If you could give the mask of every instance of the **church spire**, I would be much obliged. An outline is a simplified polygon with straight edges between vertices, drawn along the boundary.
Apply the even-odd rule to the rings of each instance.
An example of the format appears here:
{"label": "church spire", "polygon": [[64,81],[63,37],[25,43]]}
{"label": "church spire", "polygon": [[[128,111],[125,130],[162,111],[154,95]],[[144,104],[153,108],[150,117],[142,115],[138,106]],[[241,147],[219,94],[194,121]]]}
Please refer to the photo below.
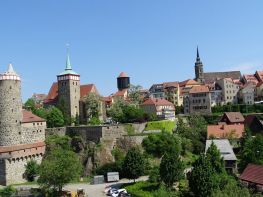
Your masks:
{"label": "church spire", "polygon": [[200,61],[199,50],[197,45],[197,54],[196,61]]}
{"label": "church spire", "polygon": [[72,70],[72,68],[70,63],[69,50],[67,47],[67,56],[66,65],[66,69],[64,70]]}

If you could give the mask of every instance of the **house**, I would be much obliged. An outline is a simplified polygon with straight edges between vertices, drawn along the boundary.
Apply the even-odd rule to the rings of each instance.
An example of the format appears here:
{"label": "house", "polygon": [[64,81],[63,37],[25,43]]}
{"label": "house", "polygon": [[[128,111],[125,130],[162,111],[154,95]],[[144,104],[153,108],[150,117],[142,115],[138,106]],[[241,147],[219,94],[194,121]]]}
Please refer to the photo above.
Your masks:
{"label": "house", "polygon": [[256,93],[255,98],[256,96],[256,100],[260,101],[263,100],[263,81],[259,82],[256,86],[255,95]]}
{"label": "house", "polygon": [[263,71],[256,71],[255,74],[255,76],[259,82],[263,82]]}
{"label": "house", "polygon": [[34,93],[31,98],[33,99],[36,104],[41,104],[42,105],[47,96],[46,94],[40,94]]}
{"label": "house", "polygon": [[173,104],[165,99],[150,98],[146,100],[141,104],[141,108],[147,113],[151,114],[155,114],[159,119],[174,120],[175,118],[175,108]]}
{"label": "house", "polygon": [[263,121],[258,118],[257,116],[253,115],[249,115],[245,117],[245,124],[246,128],[249,128],[252,133],[252,135],[258,134],[259,133],[263,134]]}
{"label": "house", "polygon": [[234,82],[231,78],[224,78],[216,81],[217,84],[221,87],[222,91],[222,103],[225,104],[231,103],[232,104],[237,104],[238,102],[238,97],[239,85]]}
{"label": "house", "polygon": [[217,105],[221,105],[223,104],[222,101],[222,88],[215,82],[211,83],[213,84],[208,84],[208,87],[211,94],[211,105],[212,107]]}
{"label": "house", "polygon": [[225,112],[223,116],[221,118],[219,122],[223,122],[228,125],[239,124],[244,124],[245,119],[243,115],[239,112]]}
{"label": "house", "polygon": [[239,179],[242,184],[247,187],[257,188],[255,189],[259,192],[263,192],[263,166],[261,165],[252,164],[248,164],[244,171],[243,172],[240,176]]}
{"label": "house", "polygon": [[220,125],[208,125],[207,128],[207,139],[215,138],[218,139],[240,139],[243,135],[245,131],[244,126],[243,124],[235,125],[230,125],[222,124]]}
{"label": "house", "polygon": [[184,99],[184,110],[186,114],[207,114],[211,113],[211,95],[207,86],[203,85],[199,86],[193,86],[189,91],[189,92],[188,96],[185,96]]}
{"label": "house", "polygon": [[150,93],[150,97],[153,98],[164,98],[165,96],[163,83],[159,84],[154,84],[150,87],[149,91]]}
{"label": "house", "polygon": [[256,86],[255,84],[250,82],[250,83],[245,84],[242,88],[241,86],[239,93],[238,91],[238,97],[239,103],[251,105],[254,104],[255,90]]}
{"label": "house", "polygon": [[244,83],[245,84],[250,83],[254,85],[257,85],[258,81],[258,80],[255,75],[251,74],[246,74],[248,75],[243,75],[243,79],[242,79]]}
{"label": "house", "polygon": [[237,169],[237,159],[233,151],[232,147],[229,142],[229,140],[225,139],[222,139],[218,140],[206,140],[206,144],[205,153],[210,146],[211,146],[212,142],[215,144],[221,155],[225,163],[225,169],[230,172],[235,172]]}
{"label": "house", "polygon": [[183,103],[182,99],[180,99],[180,90],[179,83],[177,82],[165,82],[164,84],[163,82],[165,97],[165,99],[171,102],[176,106],[181,106]]}

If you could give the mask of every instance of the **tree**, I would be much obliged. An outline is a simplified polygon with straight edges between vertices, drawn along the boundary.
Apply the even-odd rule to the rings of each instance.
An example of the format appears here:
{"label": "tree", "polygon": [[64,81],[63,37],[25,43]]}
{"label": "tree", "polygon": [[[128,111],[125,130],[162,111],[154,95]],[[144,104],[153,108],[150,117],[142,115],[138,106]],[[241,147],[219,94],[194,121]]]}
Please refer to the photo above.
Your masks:
{"label": "tree", "polygon": [[142,103],[143,100],[141,96],[140,91],[142,88],[142,86],[138,85],[130,85],[130,87],[128,91],[128,95],[129,99],[131,102],[133,104],[137,106]]}
{"label": "tree", "polygon": [[39,174],[39,166],[35,160],[32,160],[28,161],[25,167],[26,169],[25,171],[26,179],[31,182],[34,181],[35,177]]}
{"label": "tree", "polygon": [[38,182],[43,189],[53,190],[56,194],[57,192],[60,194],[64,185],[75,179],[79,178],[80,175],[82,171],[82,166],[80,161],[76,154],[73,151],[60,148],[55,148],[55,149],[47,153],[46,157],[45,157],[40,166],[40,176],[38,180]]}
{"label": "tree", "polygon": [[194,162],[193,166],[193,170],[190,172],[189,177],[189,185],[190,189],[194,194],[195,196],[200,197],[207,197],[211,195],[213,190],[216,188],[217,188],[217,184],[213,178],[214,172],[214,171],[209,161],[205,156],[206,155],[201,154],[199,158]]}
{"label": "tree", "polygon": [[206,152],[206,156],[209,161],[210,162],[213,169],[216,173],[223,173],[225,171],[223,158],[221,156],[220,152],[217,148],[213,141],[212,142],[212,143],[209,148],[208,148]]}
{"label": "tree", "polygon": [[130,149],[124,159],[122,169],[123,169],[123,173],[125,177],[130,179],[134,179],[134,183],[135,181],[135,179],[142,175],[143,175],[145,167],[145,161],[143,156],[138,148],[134,147]]}
{"label": "tree", "polygon": [[167,132],[161,132],[163,133],[151,134],[147,136],[149,137],[144,138],[142,144],[143,147],[147,153],[159,158],[163,156],[166,152],[178,152],[180,155],[181,150],[181,146],[180,141],[178,138],[171,134]]}
{"label": "tree", "polygon": [[115,101],[107,112],[110,117],[112,117],[113,120],[117,122],[123,122],[124,118],[123,107],[127,105],[127,102],[122,99],[116,99],[116,101]]}
{"label": "tree", "polygon": [[241,171],[245,169],[247,165],[247,164],[251,163],[263,165],[263,137],[262,135],[258,135],[255,137],[248,136],[243,143],[243,144],[240,156],[241,156],[240,161],[240,169]]}
{"label": "tree", "polygon": [[60,127],[64,125],[64,119],[63,114],[58,108],[54,107],[52,107],[47,116],[47,126],[50,128],[56,127]]}
{"label": "tree", "polygon": [[46,143],[46,151],[47,153],[51,152],[51,151],[56,149],[59,148],[66,150],[72,150],[70,144],[71,146],[71,138],[68,136],[67,135],[63,136],[53,135],[51,135],[47,137],[45,141]]}
{"label": "tree", "polygon": [[85,104],[85,108],[86,114],[88,119],[95,118],[99,118],[101,106],[100,96],[94,93],[90,93],[86,95],[84,99]]}
{"label": "tree", "polygon": [[5,187],[1,189],[0,190],[0,196],[3,197],[10,197],[15,193],[16,193],[17,190],[12,186],[8,186],[6,187]]}
{"label": "tree", "polygon": [[29,98],[25,103],[24,105],[27,110],[29,110],[34,111],[36,107],[35,105],[36,105],[34,100],[31,98]]}
{"label": "tree", "polygon": [[166,152],[162,158],[160,165],[160,174],[161,180],[165,183],[168,188],[170,188],[172,187],[174,182],[178,181],[183,177],[183,173],[184,167],[183,163],[180,158],[179,154],[176,152]]}

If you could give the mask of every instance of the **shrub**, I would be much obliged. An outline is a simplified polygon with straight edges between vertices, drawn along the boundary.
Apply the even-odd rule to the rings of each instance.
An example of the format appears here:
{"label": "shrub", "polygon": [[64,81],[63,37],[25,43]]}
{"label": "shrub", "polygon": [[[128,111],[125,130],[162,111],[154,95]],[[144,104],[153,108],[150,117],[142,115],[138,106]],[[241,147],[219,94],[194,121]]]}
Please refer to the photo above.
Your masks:
{"label": "shrub", "polygon": [[35,177],[39,174],[39,166],[35,160],[32,160],[28,161],[25,167],[26,168],[25,173],[26,179],[31,182],[34,181]]}
{"label": "shrub", "polygon": [[3,197],[11,197],[12,195],[12,194],[16,193],[17,190],[12,186],[8,186],[6,187],[2,188],[4,189],[0,189],[0,196]]}

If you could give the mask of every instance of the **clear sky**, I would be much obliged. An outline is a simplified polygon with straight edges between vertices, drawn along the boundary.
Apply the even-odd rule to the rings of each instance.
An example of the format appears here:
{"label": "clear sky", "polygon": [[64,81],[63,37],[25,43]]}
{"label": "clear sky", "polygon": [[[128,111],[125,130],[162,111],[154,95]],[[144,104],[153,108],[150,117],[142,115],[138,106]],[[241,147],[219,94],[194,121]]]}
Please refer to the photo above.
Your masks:
{"label": "clear sky", "polygon": [[116,78],[121,71],[125,71],[131,78],[131,84],[139,84],[148,89],[152,84],[167,81],[178,81],[194,77],[194,66],[197,44],[205,71],[241,70],[242,73],[254,73],[257,68],[263,70],[263,1],[220,0],[216,1],[206,0],[100,0],[65,0],[61,1],[49,0],[8,0],[0,2],[0,72],[5,71],[9,62],[13,63],[14,69],[22,76],[22,89],[23,101],[35,93],[48,93],[50,86],[56,79],[56,75],[64,70],[66,58],[66,43],[70,43],[70,56],[73,69],[81,75],[81,84],[94,83],[102,95],[108,95],[116,91]]}

